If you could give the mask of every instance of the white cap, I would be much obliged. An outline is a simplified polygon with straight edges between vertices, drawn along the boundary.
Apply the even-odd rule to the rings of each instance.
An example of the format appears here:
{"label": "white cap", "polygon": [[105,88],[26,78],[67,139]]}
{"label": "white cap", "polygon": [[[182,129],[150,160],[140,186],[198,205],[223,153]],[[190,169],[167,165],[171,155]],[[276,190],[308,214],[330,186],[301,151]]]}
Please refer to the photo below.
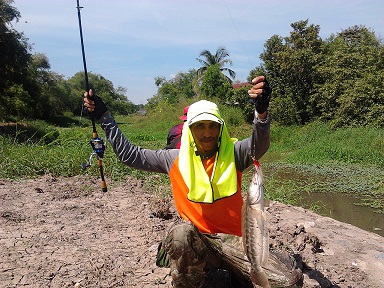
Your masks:
{"label": "white cap", "polygon": [[213,121],[219,123],[221,126],[224,122],[222,118],[221,118],[219,110],[216,104],[212,102],[204,100],[201,100],[190,105],[187,116],[187,123],[189,126],[197,122],[202,121]]}

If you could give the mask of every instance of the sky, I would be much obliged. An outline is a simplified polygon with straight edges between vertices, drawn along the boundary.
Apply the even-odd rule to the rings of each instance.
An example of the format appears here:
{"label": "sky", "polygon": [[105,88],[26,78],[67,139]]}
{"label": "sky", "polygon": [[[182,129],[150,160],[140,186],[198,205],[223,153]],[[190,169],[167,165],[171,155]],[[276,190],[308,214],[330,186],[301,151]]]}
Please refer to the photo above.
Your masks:
{"label": "sky", "polygon": [[[323,40],[354,25],[363,25],[375,32],[377,38],[384,39],[384,0],[378,0],[254,0],[91,0],[80,0],[82,28],[87,68],[88,72],[99,74],[112,82],[115,88],[121,86],[127,89],[126,97],[135,104],[145,104],[157,91],[155,77],[163,77],[170,81],[178,72],[187,72],[191,69],[198,69],[201,65],[196,59],[202,50],[209,50],[213,55],[219,47],[225,47],[234,65],[226,67],[236,71],[238,81],[245,81],[250,71],[261,64],[259,56],[263,51],[265,42],[275,34],[286,38],[292,30],[291,24],[308,18],[308,24],[320,25],[320,36]],[[20,21],[12,26],[18,31],[24,33],[33,48],[32,53],[43,53],[48,57],[52,70],[68,78],[83,69],[78,17],[77,0],[14,0],[13,6],[17,8],[21,15]]]}

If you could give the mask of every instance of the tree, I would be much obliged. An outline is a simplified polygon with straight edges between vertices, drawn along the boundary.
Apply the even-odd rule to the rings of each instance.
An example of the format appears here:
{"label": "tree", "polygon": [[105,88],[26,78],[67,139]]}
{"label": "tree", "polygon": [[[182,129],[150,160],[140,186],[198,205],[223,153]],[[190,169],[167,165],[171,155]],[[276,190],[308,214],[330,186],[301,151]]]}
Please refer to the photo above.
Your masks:
{"label": "tree", "polygon": [[[122,87],[115,89],[112,82],[101,75],[88,72],[88,76],[90,88],[94,90],[96,94],[102,98],[106,105],[109,109],[111,113],[116,114],[126,115],[132,113],[136,111],[135,105],[130,101],[127,98],[124,94],[126,91],[126,89]],[[79,72],[67,80],[67,83],[70,88],[69,104],[68,102],[70,111],[75,115],[80,115],[82,108],[82,97],[85,90],[85,81],[83,72]]]}
{"label": "tree", "polygon": [[[0,68],[0,120],[18,120],[22,118],[49,120],[52,116],[61,115],[65,112],[69,111],[76,115],[81,114],[82,96],[84,89],[84,79],[81,72],[67,81],[62,76],[51,70],[48,58],[42,53],[31,54],[31,47],[24,36],[13,28],[12,21],[19,21],[20,13],[15,7],[11,6],[13,0],[0,0],[0,57],[1,61]],[[112,82],[99,75],[89,73],[89,79],[98,94],[104,98],[111,111],[120,114],[127,114],[135,111],[135,105],[127,99],[124,94],[126,90],[122,87],[115,89]]]}
{"label": "tree", "polygon": [[[319,25],[308,25],[308,20],[291,23],[293,30],[288,37],[283,38],[279,36],[275,35],[268,40],[264,46],[266,48],[259,58],[265,62],[264,69],[270,77],[271,83],[274,90],[274,96],[271,103],[271,110],[275,121],[286,124],[305,124],[312,120],[316,113],[316,106],[310,101],[310,96],[314,91],[314,86],[319,80],[318,71],[316,68],[323,62],[323,43],[319,35]],[[287,118],[287,110],[289,113],[289,118]]]}
{"label": "tree", "polygon": [[54,116],[61,115],[69,109],[67,103],[69,99],[70,90],[63,76],[58,74],[55,72],[50,70],[50,65],[49,60],[45,54],[37,53],[32,56],[31,64],[29,70],[30,77],[35,81],[37,90],[34,97],[35,105],[33,110],[35,119],[36,118],[47,120]]}
{"label": "tree", "polygon": [[29,52],[31,48],[28,44],[26,39],[23,34],[16,31],[12,25],[13,21],[18,21],[20,17],[19,11],[11,5],[14,2],[10,0],[0,0],[0,57],[1,61],[0,68],[0,119],[9,119],[13,116],[20,117],[27,117],[34,113],[30,109],[34,105],[33,96],[27,89],[36,90],[33,81],[29,76],[28,69],[31,59],[31,55]]}
{"label": "tree", "polygon": [[[197,72],[199,77],[203,77],[202,76],[207,70],[210,66],[214,65],[218,65],[218,66],[220,70],[229,82],[229,83],[233,83],[232,82],[231,78],[235,80],[236,74],[233,70],[223,66],[227,64],[228,64],[232,65],[232,61],[228,58],[229,54],[227,50],[223,47],[219,47],[214,55],[209,51],[208,50],[204,50],[201,52],[199,57],[203,57],[205,59],[196,58],[203,66],[198,69]],[[225,73],[225,72],[229,72],[230,77],[228,77]]]}
{"label": "tree", "polygon": [[376,38],[375,33],[363,26],[354,26],[346,29],[336,35],[332,35],[327,41],[326,48],[326,54],[324,58],[324,64],[318,68],[321,80],[317,85],[316,91],[311,97],[311,102],[317,107],[320,112],[320,117],[325,120],[331,120],[336,126],[377,124],[383,126],[384,124],[384,118],[383,114],[384,108],[384,47],[380,40]]}
{"label": "tree", "polygon": [[219,63],[214,65],[210,65],[206,70],[202,78],[200,89],[201,94],[201,98],[205,99],[209,99],[218,98],[222,103],[226,102],[229,94],[232,89],[232,85],[228,82],[226,78],[221,72]]}
{"label": "tree", "polygon": [[181,99],[189,99],[195,97],[195,93],[193,90],[193,82],[197,75],[196,69],[190,69],[187,73],[181,72],[177,73],[174,78],[168,80],[164,77],[155,77],[155,83],[158,88],[157,94],[149,100],[149,106],[153,107],[162,102],[166,102],[170,104],[174,104],[179,103]]}

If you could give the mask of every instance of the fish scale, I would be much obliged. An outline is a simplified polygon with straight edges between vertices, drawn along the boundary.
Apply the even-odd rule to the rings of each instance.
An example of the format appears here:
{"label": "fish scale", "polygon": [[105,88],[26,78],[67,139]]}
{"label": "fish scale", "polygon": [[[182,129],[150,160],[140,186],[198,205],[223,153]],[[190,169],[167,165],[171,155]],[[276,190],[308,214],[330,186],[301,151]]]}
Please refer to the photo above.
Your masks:
{"label": "fish scale", "polygon": [[253,284],[265,288],[270,287],[268,279],[262,266],[266,264],[269,252],[268,239],[268,232],[266,228],[266,214],[264,210],[264,202],[263,177],[260,165],[258,161],[254,159],[254,171],[249,186],[242,213],[242,220],[243,242],[244,250],[251,264],[251,269],[250,273]]}

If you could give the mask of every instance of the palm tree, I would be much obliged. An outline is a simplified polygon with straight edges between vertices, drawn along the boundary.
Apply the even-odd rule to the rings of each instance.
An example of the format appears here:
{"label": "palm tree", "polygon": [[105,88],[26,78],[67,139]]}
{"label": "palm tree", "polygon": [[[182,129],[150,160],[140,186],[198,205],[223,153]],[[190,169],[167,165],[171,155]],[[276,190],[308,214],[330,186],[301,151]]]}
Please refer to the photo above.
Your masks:
{"label": "palm tree", "polygon": [[220,68],[220,71],[223,73],[230,83],[232,83],[232,81],[228,76],[224,74],[224,72],[228,72],[231,78],[235,80],[236,74],[233,70],[232,70],[223,66],[228,63],[232,66],[232,62],[231,59],[227,58],[229,55],[228,51],[223,47],[219,47],[214,55],[209,51],[208,50],[204,50],[201,52],[199,57],[204,57],[205,59],[196,58],[203,66],[198,69],[197,72],[198,76],[201,77],[207,69],[209,67],[213,65],[218,64]]}

